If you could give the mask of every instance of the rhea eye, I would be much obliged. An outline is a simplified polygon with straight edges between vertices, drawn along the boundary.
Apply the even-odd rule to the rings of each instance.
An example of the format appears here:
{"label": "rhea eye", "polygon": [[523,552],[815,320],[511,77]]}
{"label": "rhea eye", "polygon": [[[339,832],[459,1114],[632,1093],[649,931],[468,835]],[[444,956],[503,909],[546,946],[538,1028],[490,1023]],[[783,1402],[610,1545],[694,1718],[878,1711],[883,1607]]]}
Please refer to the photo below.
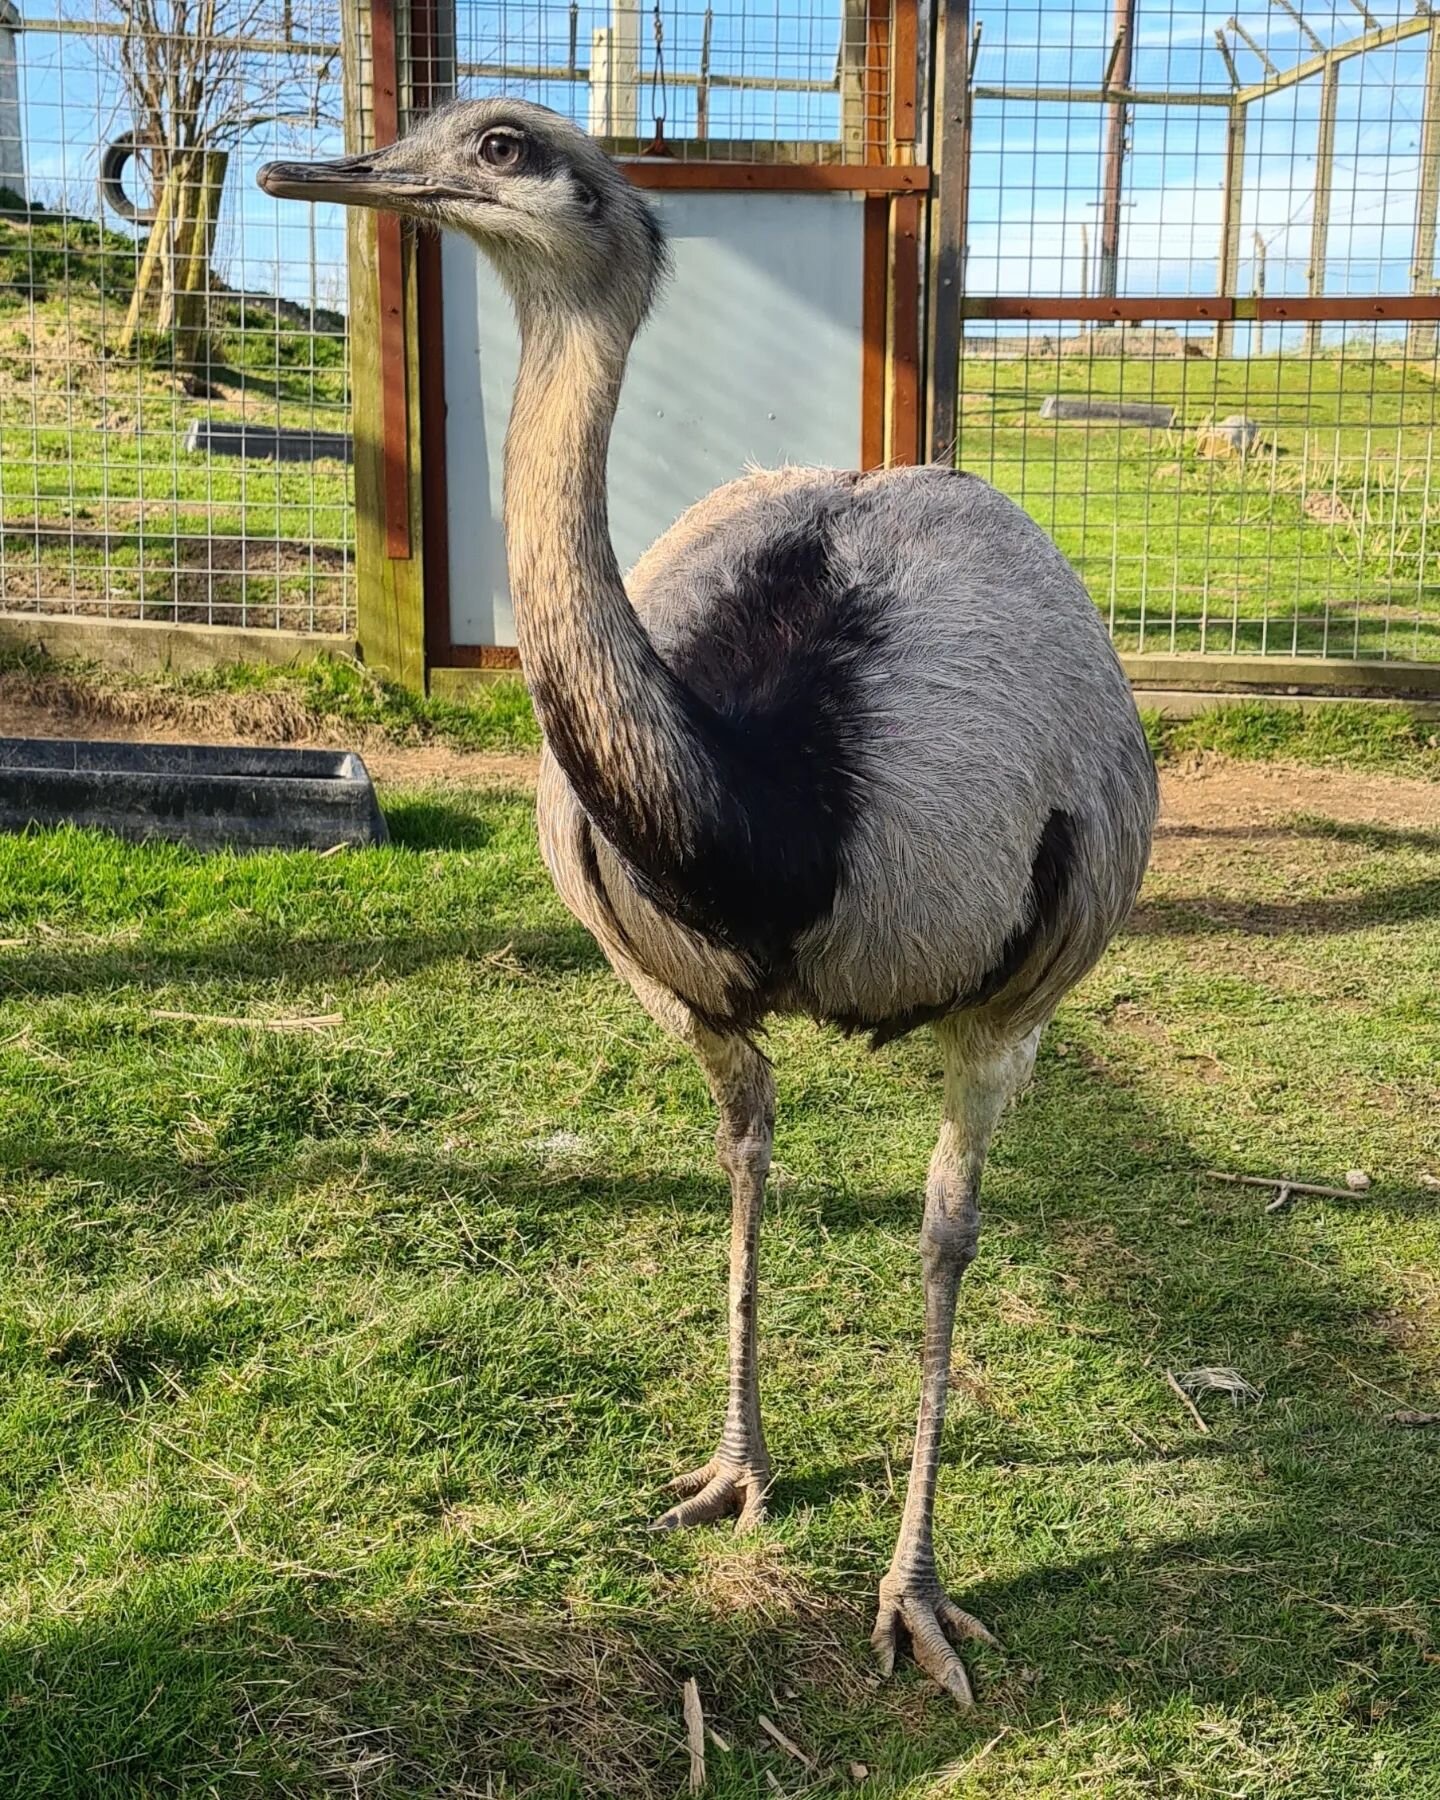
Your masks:
{"label": "rhea eye", "polygon": [[491,129],[481,137],[479,145],[479,157],[486,165],[498,171],[514,172],[520,168],[524,162],[526,150],[524,139],[518,132],[507,129]]}

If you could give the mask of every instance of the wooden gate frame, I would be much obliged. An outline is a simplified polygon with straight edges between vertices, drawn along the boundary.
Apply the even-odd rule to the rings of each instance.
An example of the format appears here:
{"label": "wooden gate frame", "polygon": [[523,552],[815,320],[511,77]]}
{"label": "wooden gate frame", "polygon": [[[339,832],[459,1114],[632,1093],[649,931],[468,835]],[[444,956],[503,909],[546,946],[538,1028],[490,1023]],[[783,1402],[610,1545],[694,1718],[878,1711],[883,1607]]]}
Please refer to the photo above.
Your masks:
{"label": "wooden gate frame", "polygon": [[[354,211],[347,216],[356,520],[357,637],[366,665],[413,690],[452,693],[520,664],[512,648],[451,642],[446,474],[445,391],[439,236],[403,233],[394,219]],[[931,172],[921,157],[928,107],[922,99],[921,0],[849,0],[865,23],[865,57],[856,70],[863,97],[863,162],[689,161],[622,153],[618,159],[635,185],[656,190],[851,192],[863,195],[861,466],[913,464],[933,440],[923,428],[925,261]],[[401,119],[454,93],[457,49],[453,0],[346,0],[342,37],[347,150],[354,154],[395,140]]]}

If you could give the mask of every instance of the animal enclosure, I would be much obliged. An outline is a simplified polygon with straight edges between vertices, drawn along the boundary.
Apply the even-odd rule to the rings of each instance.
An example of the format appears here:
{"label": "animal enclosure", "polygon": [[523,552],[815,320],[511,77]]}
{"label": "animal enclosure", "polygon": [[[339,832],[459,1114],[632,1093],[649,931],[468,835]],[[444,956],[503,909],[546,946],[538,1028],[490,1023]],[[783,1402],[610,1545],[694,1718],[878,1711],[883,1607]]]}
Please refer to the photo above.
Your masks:
{"label": "animal enclosure", "polygon": [[[0,81],[0,142],[10,151],[0,213],[0,606],[22,612],[341,632],[354,629],[353,492],[342,441],[349,428],[343,221],[285,211],[254,189],[254,169],[267,157],[340,148],[339,0],[221,0],[199,13],[184,0],[53,0],[0,27],[13,52],[16,80],[8,115]],[[247,427],[239,456],[205,447],[213,426]]]}
{"label": "animal enclosure", "polygon": [[[1015,495],[1056,537],[1090,584],[1122,649],[1434,662],[1440,658],[1440,487],[1437,483],[1436,226],[1440,186],[1440,23],[1424,5],[1379,16],[1354,0],[1297,7],[1278,0],[1226,19],[1223,9],[1099,1],[1087,7],[976,6],[969,48],[968,241],[955,438],[959,460]],[[1136,401],[1156,409],[1151,423],[1113,416]],[[1077,403],[1063,422],[1043,415],[1054,395]]]}
{"label": "animal enclosure", "polygon": [[[487,0],[221,0],[203,33],[183,0],[61,0],[0,26],[0,607],[8,611],[343,632],[408,681],[505,651],[503,578],[469,542],[471,515],[423,495],[445,481],[443,315],[437,247],[343,218],[266,198],[252,182],[259,163],[375,143],[445,96],[523,95],[565,112],[624,158],[686,241],[730,246],[732,272],[773,254],[785,212],[853,209],[857,273],[816,277],[850,309],[817,332],[812,309],[757,333],[748,286],[717,287],[752,343],[772,342],[812,417],[715,451],[705,477],[722,479],[730,452],[876,462],[951,455],[1022,502],[1078,566],[1126,654],[1321,659],[1350,686],[1432,687],[1440,660],[1437,211],[1440,207],[1440,24],[1427,8],[1268,0],[1241,14],[1193,0],[934,0],[743,0],[539,5]],[[686,496],[655,483],[653,443],[612,465],[613,504],[638,539]],[[684,374],[688,344],[724,337],[687,312],[666,315],[680,345],[653,347]],[[762,360],[742,377],[761,411],[772,378]],[[728,408],[731,382],[718,373],[698,400]],[[485,591],[467,616],[451,606],[466,586]],[[180,98],[150,102],[158,74]]]}

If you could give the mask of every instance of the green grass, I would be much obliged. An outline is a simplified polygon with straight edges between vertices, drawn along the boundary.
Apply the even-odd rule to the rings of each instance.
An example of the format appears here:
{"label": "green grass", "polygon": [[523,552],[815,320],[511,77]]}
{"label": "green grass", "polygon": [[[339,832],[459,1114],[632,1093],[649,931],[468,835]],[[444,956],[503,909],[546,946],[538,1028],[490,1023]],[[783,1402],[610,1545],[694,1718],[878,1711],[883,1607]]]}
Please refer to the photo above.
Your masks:
{"label": "green grass", "polygon": [[[625,996],[548,888],[523,796],[390,795],[394,847],[373,853],[201,857],[65,832],[0,840],[0,1493],[0,1789],[33,1800],[225,1795],[678,1796],[686,1786],[679,1684],[692,1673],[730,1752],[710,1751],[711,1794],[846,1793],[857,1760],[874,1796],[1208,1796],[1279,1800],[1440,1797],[1440,1544],[1434,1528],[1437,1436],[1386,1422],[1397,1407],[1434,1409],[1440,1369],[1440,1222],[1420,1172],[1438,1172],[1440,843],[1435,834],[1299,820],[1289,833],[1171,835],[1133,926],[1063,1011],[991,1161],[984,1246],[964,1289],[939,1519],[944,1576],[1008,1645],[971,1658],[982,1705],[963,1717],[906,1667],[885,1687],[869,1680],[864,1634],[894,1529],[919,1372],[918,1197],[935,1129],[937,1058],[923,1035],[878,1054],[794,1022],[772,1032],[781,1108],[763,1257],[764,1384],[779,1481],[771,1524],[747,1543],[715,1530],[655,1541],[642,1529],[666,1476],[710,1450],[722,1409],[725,1216],[701,1078]],[[1263,1195],[1206,1182],[1206,1167],[1328,1181],[1364,1167],[1370,1192],[1266,1216]],[[1164,1369],[1233,1363],[1265,1391],[1253,1409],[1209,1397],[1202,1437],[1162,1383]],[[813,1779],[760,1732],[763,1711],[817,1760]],[[284,1032],[221,1022],[338,1015],[340,1022]]]}
{"label": "green grass", "polygon": [[207,729],[277,741],[349,730],[364,738],[402,746],[440,744],[465,752],[513,752],[537,749],[541,739],[528,694],[518,676],[483,683],[463,702],[421,696],[354,663],[326,657],[297,665],[226,664],[208,671],[143,675],[49,657],[38,651],[0,652],[0,698],[51,708],[65,718],[95,725],[102,735],[105,725],[171,726],[189,735]]}
{"label": "green grass", "polygon": [[[994,358],[974,352],[963,361],[958,461],[1017,498],[1055,537],[1108,615],[1122,649],[1435,659],[1440,653],[1440,585],[1435,562],[1440,519],[1440,474],[1434,463],[1440,396],[1433,368],[1357,341],[1350,354],[1276,355],[1225,360],[1109,354]],[[1040,403],[1049,393],[1172,405],[1178,413],[1174,430],[1155,432],[1040,420]],[[1261,425],[1261,447],[1245,460],[1197,454],[1197,428],[1238,413]]]}
{"label": "green grass", "polygon": [[287,464],[192,455],[183,448],[187,429],[197,418],[345,431],[349,421],[344,317],[337,312],[258,302],[218,291],[209,308],[208,354],[198,374],[176,368],[172,343],[148,329],[129,353],[118,349],[140,254],[136,240],[72,216],[0,214],[0,602],[13,607],[56,599],[99,600],[136,616],[209,618],[218,623],[339,625],[349,604],[354,503],[350,470],[341,463]]}
{"label": "green grass", "polygon": [[1246,761],[1279,759],[1320,766],[1334,766],[1440,779],[1440,722],[1401,710],[1340,702],[1302,709],[1253,700],[1218,706],[1186,720],[1164,720],[1155,712],[1141,708],[1151,746],[1161,763],[1176,762],[1199,752],[1213,752]]}

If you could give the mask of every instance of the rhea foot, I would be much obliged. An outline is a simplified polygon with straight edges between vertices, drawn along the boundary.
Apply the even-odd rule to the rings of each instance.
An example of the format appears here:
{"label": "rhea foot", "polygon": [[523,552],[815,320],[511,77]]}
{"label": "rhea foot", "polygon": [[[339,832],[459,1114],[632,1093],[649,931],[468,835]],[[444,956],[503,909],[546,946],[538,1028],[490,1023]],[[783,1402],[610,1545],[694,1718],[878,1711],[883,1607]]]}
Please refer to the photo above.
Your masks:
{"label": "rhea foot", "polygon": [[891,1676],[902,1633],[908,1635],[916,1664],[963,1707],[973,1705],[973,1692],[964,1666],[953,1649],[946,1632],[961,1640],[975,1640],[999,1649],[998,1639],[978,1620],[951,1600],[933,1578],[908,1580],[891,1572],[881,1581],[879,1607],[871,1641],[884,1676]]}
{"label": "rhea foot", "polygon": [[666,1490],[682,1498],[651,1525],[653,1531],[668,1531],[711,1522],[731,1514],[738,1514],[737,1530],[743,1532],[758,1526],[765,1519],[765,1502],[771,1482],[770,1462],[762,1446],[757,1454],[737,1456],[722,1448],[706,1463],[673,1479]]}

